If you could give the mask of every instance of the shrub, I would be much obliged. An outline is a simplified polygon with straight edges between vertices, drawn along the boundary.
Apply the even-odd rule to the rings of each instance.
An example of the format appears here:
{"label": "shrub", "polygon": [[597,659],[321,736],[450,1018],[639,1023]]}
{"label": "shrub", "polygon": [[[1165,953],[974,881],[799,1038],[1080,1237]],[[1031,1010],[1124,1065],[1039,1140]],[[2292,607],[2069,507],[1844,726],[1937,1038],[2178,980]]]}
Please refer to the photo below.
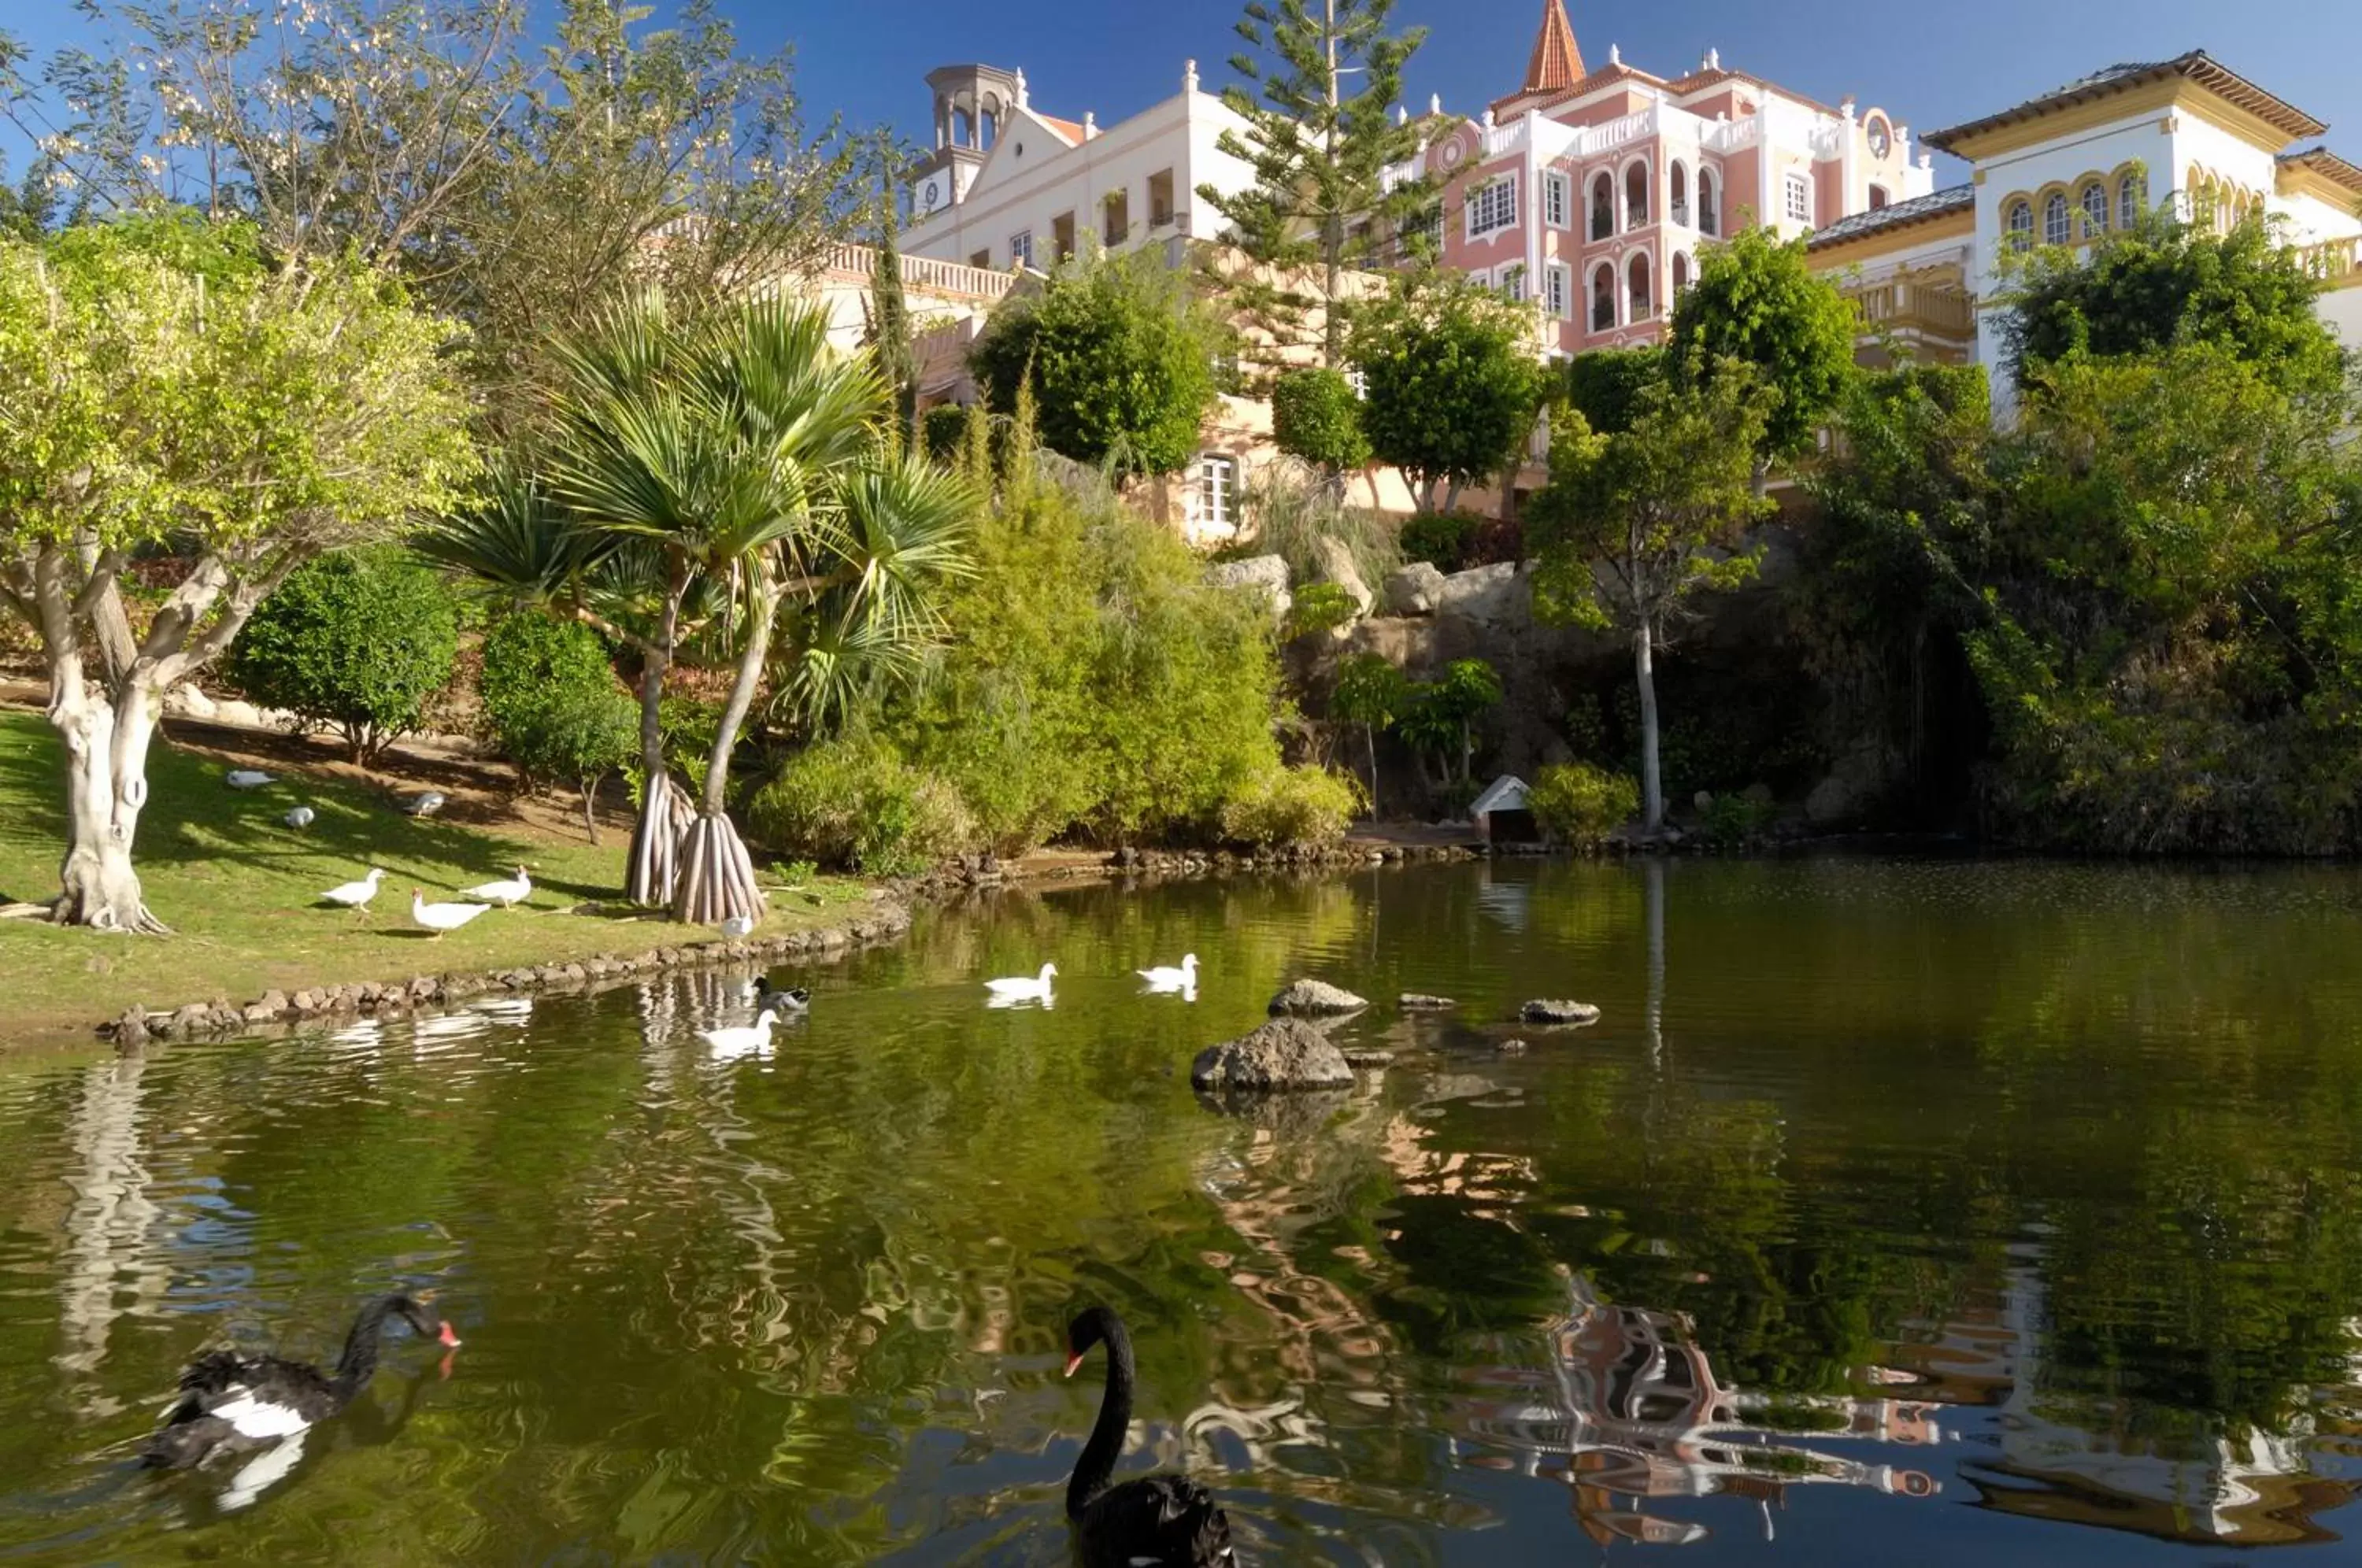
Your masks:
{"label": "shrub", "polygon": [[1529,807],[1538,822],[1554,839],[1581,849],[1596,847],[1611,831],[1631,820],[1639,810],[1639,785],[1628,775],[1612,772],[1585,762],[1547,767],[1538,774],[1528,793]]}
{"label": "shrub", "polygon": [[1349,624],[1360,614],[1360,602],[1342,586],[1330,582],[1311,582],[1294,591],[1286,624],[1286,634],[1292,637],[1309,635]]}
{"label": "shrub", "polygon": [[1361,428],[1359,399],[1343,373],[1322,366],[1291,370],[1277,377],[1271,397],[1275,445],[1282,451],[1330,470],[1358,469],[1370,460],[1370,446]]}
{"label": "shrub", "polygon": [[1341,839],[1351,820],[1363,808],[1362,791],[1352,780],[1317,767],[1274,767],[1253,776],[1242,784],[1223,804],[1220,814],[1220,832],[1226,840],[1249,845],[1330,844]]}
{"label": "shrub", "polygon": [[960,461],[967,430],[968,410],[961,404],[946,403],[929,408],[921,416],[921,434],[923,451],[930,459],[945,467],[954,467]]}
{"label": "shrub", "polygon": [[1234,557],[1275,553],[1287,562],[1293,580],[1302,582],[1323,575],[1321,540],[1331,537],[1343,545],[1365,585],[1375,591],[1402,559],[1392,520],[1375,512],[1345,504],[1338,491],[1297,459],[1285,459],[1262,465],[1248,480],[1242,502],[1247,543],[1224,554]]}
{"label": "shrub", "polygon": [[494,624],[482,642],[479,682],[485,728],[501,750],[518,768],[528,787],[567,782],[579,793],[586,833],[593,845],[598,842],[594,807],[596,789],[608,773],[633,764],[639,751],[637,702],[618,685],[604,642],[588,626],[523,610],[507,615]]}
{"label": "shrub", "polygon": [[370,761],[395,739],[418,728],[426,704],[449,680],[458,649],[458,614],[450,591],[436,574],[398,548],[381,547],[335,554],[298,569],[259,607],[234,644],[226,672],[232,684],[250,701],[292,712],[308,726],[332,729],[345,737],[356,761]]}
{"label": "shrub", "polygon": [[1727,792],[1714,797],[1702,817],[1701,832],[1711,844],[1722,848],[1738,848],[1761,838],[1777,817],[1777,806],[1768,801],[1750,800],[1743,794]]}
{"label": "shrub", "polygon": [[746,810],[750,834],[767,846],[807,857],[821,865],[877,876],[911,875],[973,845],[977,825],[953,786],[902,761],[889,745],[873,736],[860,735],[817,744],[798,754],[756,792]]}
{"label": "shrub", "polygon": [[1465,512],[1438,512],[1415,514],[1403,522],[1398,537],[1400,552],[1405,559],[1429,562],[1448,574],[1467,569],[1477,535],[1488,520]]}

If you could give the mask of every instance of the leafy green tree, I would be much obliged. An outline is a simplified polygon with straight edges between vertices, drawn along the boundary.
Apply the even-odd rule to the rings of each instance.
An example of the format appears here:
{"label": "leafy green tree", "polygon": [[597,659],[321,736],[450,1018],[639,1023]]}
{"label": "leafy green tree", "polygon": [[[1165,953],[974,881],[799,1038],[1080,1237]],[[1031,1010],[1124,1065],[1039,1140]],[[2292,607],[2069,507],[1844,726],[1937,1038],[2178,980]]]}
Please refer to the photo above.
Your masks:
{"label": "leafy green tree", "polygon": [[1283,372],[1274,384],[1271,400],[1275,445],[1282,451],[1320,467],[1332,480],[1343,472],[1363,468],[1370,461],[1370,445],[1361,427],[1359,398],[1342,372],[1323,367],[1305,367]]}
{"label": "leafy green tree", "polygon": [[225,673],[248,699],[339,732],[359,764],[372,761],[393,741],[419,728],[427,702],[449,683],[458,649],[458,608],[436,575],[399,549],[378,547],[337,553],[300,568],[262,602],[231,646]]}
{"label": "leafy green tree", "polygon": [[912,433],[917,391],[917,373],[899,256],[898,218],[890,194],[885,202],[868,306],[868,341],[880,380],[886,384],[893,404],[897,441],[908,443]]}
{"label": "leafy green tree", "polygon": [[1574,414],[1553,435],[1550,480],[1527,512],[1529,536],[1539,555],[1534,582],[1537,611],[1544,619],[1601,627],[1620,625],[1631,638],[1641,722],[1644,822],[1652,832],[1662,824],[1664,812],[1654,659],[1698,591],[1738,586],[1754,577],[1760,553],[1733,554],[1747,524],[1772,509],[1753,492],[1754,463],[1772,401],[1745,367],[1727,362],[1709,376],[1685,378],[1689,385],[1654,387],[1642,393],[1640,412],[1624,435],[1594,436]]}
{"label": "leafy green tree", "polygon": [[1473,722],[1502,701],[1503,691],[1496,670],[1481,657],[1453,660],[1437,680],[1410,685],[1395,723],[1406,738],[1421,752],[1440,757],[1444,785],[1459,784],[1465,792],[1473,788]]}
{"label": "leafy green tree", "polygon": [[1456,275],[1426,271],[1396,279],[1385,299],[1358,314],[1352,348],[1366,381],[1361,420],[1375,460],[1400,469],[1414,487],[1421,512],[1436,511],[1438,487],[1443,487],[1443,510],[1454,509],[1462,487],[1492,479],[1511,462],[1533,428],[1540,396],[1540,370],[1531,356],[1529,314]]}
{"label": "leafy green tree", "polygon": [[[331,549],[397,536],[452,494],[472,466],[468,399],[451,359],[457,330],[413,308],[384,275],[354,261],[267,263],[250,227],[178,217],[76,227],[36,242],[0,239],[0,606],[39,635],[51,694],[49,713],[69,753],[67,846],[53,917],[58,922],[158,933],[131,860],[137,823],[147,797],[146,756],[166,692],[218,660],[262,602],[304,563]],[[163,602],[135,634],[122,590],[136,558],[170,543]]]}
{"label": "leafy green tree", "polygon": [[1407,711],[1410,693],[1409,683],[1399,668],[1380,654],[1363,653],[1349,657],[1339,667],[1330,700],[1330,713],[1340,722],[1360,725],[1363,731],[1369,774],[1369,801],[1373,821],[1380,814],[1376,734],[1390,727]]}
{"label": "leafy green tree", "polygon": [[1589,350],[1571,357],[1564,365],[1566,401],[1583,416],[1592,433],[1605,435],[1625,434],[1641,411],[1644,392],[1664,381],[1668,374],[1667,354],[1661,346]]}
{"label": "leafy green tree", "polygon": [[1234,29],[1248,45],[1273,57],[1268,67],[1244,52],[1232,57],[1231,66],[1249,85],[1227,86],[1222,101],[1247,124],[1244,132],[1223,130],[1218,149],[1252,166],[1256,182],[1235,194],[1201,185],[1198,194],[1228,225],[1223,236],[1252,265],[1224,271],[1225,290],[1253,330],[1256,351],[1275,367],[1299,361],[1302,351],[1317,344],[1323,368],[1344,365],[1352,271],[1381,265],[1380,249],[1435,202],[1430,182],[1421,179],[1386,186],[1382,171],[1417,157],[1421,131],[1396,119],[1405,68],[1426,37],[1425,28],[1387,32],[1394,0],[1250,0]]}
{"label": "leafy green tree", "polygon": [[503,614],[483,640],[479,690],[492,738],[530,785],[566,781],[578,790],[589,842],[598,844],[594,799],[605,776],[633,762],[639,747],[637,707],[618,684],[606,646],[595,632],[584,624],[527,609]]}
{"label": "leafy green tree", "polygon": [[1064,261],[1038,291],[1013,294],[995,310],[971,353],[971,364],[995,414],[1014,414],[1021,383],[1032,387],[1042,444],[1063,457],[1130,473],[1170,474],[1186,467],[1198,451],[1201,422],[1217,397],[1212,360],[1221,334],[1188,293],[1187,280],[1147,254],[1097,255]]}
{"label": "leafy green tree", "polygon": [[2179,345],[2206,344],[2264,368],[2273,383],[2291,392],[2335,392],[2346,372],[2346,358],[2333,329],[2317,314],[2313,304],[2323,286],[2265,220],[2249,218],[2223,232],[2185,218],[2166,204],[2085,255],[2062,248],[2045,248],[2027,256],[2013,282],[2002,329],[2011,369],[2021,381],[2040,382],[2052,367],[2076,354],[2104,356],[2153,353]]}
{"label": "leafy green tree", "polygon": [[1529,807],[1538,823],[1556,840],[1573,846],[1585,849],[1597,847],[1613,831],[1628,823],[1640,805],[1640,790],[1629,775],[1611,771],[1589,763],[1579,762],[1545,767],[1537,774],[1529,791]]}
{"label": "leafy green tree", "polygon": [[[1808,448],[1855,372],[1855,344],[1861,326],[1857,307],[1809,265],[1803,239],[1783,243],[1768,228],[1756,226],[1703,252],[1694,285],[1683,292],[1674,308],[1669,339],[1670,362],[1677,374],[1713,376],[1732,361],[1750,367],[1755,381],[1776,396],[1760,424],[1763,456],[1769,459],[1790,458]],[[1755,482],[1760,495],[1765,472],[1759,468]]]}

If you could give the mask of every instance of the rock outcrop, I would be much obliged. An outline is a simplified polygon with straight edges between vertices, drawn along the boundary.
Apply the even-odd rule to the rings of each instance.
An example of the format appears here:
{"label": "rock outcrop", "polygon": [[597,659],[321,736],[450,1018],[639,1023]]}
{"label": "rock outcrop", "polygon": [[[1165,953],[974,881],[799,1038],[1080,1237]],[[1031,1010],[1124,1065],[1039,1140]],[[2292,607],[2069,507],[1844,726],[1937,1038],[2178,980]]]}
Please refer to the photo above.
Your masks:
{"label": "rock outcrop", "polygon": [[1191,1085],[1203,1092],[1269,1091],[1340,1088],[1352,1083],[1352,1070],[1341,1050],[1315,1027],[1297,1020],[1284,1019],[1264,1024],[1242,1037],[1209,1047],[1198,1056],[1191,1066]]}
{"label": "rock outcrop", "polygon": [[1266,594],[1275,618],[1284,617],[1292,606],[1289,574],[1286,560],[1278,555],[1266,555],[1236,561],[1216,563],[1206,569],[1207,580],[1218,587],[1248,588]]}
{"label": "rock outcrop", "polygon": [[1440,569],[1429,562],[1418,561],[1405,565],[1389,573],[1385,580],[1383,601],[1386,614],[1402,617],[1432,616],[1440,600],[1446,578]]}
{"label": "rock outcrop", "polygon": [[1267,1010],[1275,1016],[1317,1016],[1338,1015],[1360,1010],[1368,1005],[1365,999],[1339,987],[1319,980],[1308,978],[1293,981],[1273,998]]}
{"label": "rock outcrop", "polygon": [[1569,999],[1537,999],[1525,1002],[1518,1016],[1523,1022],[1540,1024],[1583,1024],[1595,1022],[1601,1014],[1596,1006]]}
{"label": "rock outcrop", "polygon": [[1354,601],[1357,615],[1368,615],[1375,599],[1360,573],[1349,547],[1334,536],[1323,535],[1316,542],[1316,552],[1319,579],[1343,589]]}
{"label": "rock outcrop", "polygon": [[1458,1005],[1453,999],[1443,996],[1412,992],[1406,992],[1399,995],[1397,1006],[1404,1011],[1440,1011],[1450,1010]]}

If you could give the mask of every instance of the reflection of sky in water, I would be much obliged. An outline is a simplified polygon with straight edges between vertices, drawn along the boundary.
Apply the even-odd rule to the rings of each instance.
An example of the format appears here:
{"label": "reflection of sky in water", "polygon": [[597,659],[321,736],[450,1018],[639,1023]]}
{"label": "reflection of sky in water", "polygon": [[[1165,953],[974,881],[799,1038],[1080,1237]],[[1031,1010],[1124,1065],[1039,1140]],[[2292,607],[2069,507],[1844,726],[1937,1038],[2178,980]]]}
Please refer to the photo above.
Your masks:
{"label": "reflection of sky in water", "polygon": [[[0,1401],[55,1417],[1,1430],[0,1548],[40,1562],[230,1553],[294,1562],[365,1514],[375,1560],[1065,1561],[1058,1492],[1097,1403],[1099,1373],[1059,1379],[1056,1331],[1078,1300],[1110,1300],[1134,1322],[1143,1382],[1126,1471],[1182,1463],[1216,1483],[1262,1562],[1573,1562],[1682,1542],[1683,1562],[2142,1562],[2181,1542],[2266,1546],[2351,1535],[2362,1237],[2356,879],[2350,873],[2181,874],[2081,867],[1675,863],[1661,870],[1514,862],[1357,877],[999,899],[983,914],[930,915],[909,946],[772,978],[816,990],[763,1060],[715,1061],[695,1032],[752,1020],[748,976],[675,973],[596,999],[491,999],[451,1015],[20,1069],[0,1080],[0,1138],[19,1168],[0,1197]],[[384,1385],[222,1523],[230,1477],[139,1492],[117,1472],[191,1353],[211,1342],[328,1359],[361,1296],[395,1286],[439,1289],[467,1338],[447,1382],[424,1347],[390,1338]],[[1307,973],[1380,999],[1337,1035],[1396,1053],[1351,1090],[1216,1113],[1185,1088],[1195,1050],[1253,1024],[1280,980]],[[1056,958],[1058,1007],[992,1010],[976,981]],[[1141,995],[1135,967],[1194,949],[1204,962],[1196,1002]],[[1597,1001],[1595,1030],[1536,1032],[1512,1021],[1534,994]],[[1385,1003],[1403,989],[1458,996],[1456,1013],[1410,1019]]]}

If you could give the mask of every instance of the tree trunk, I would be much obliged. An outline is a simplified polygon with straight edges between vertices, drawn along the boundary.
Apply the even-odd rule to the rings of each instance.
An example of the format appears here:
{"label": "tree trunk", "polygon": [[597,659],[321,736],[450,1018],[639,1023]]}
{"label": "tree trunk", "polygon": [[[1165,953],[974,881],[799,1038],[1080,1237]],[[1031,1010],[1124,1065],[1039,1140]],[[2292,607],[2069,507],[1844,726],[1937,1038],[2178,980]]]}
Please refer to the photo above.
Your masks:
{"label": "tree trunk", "polygon": [[641,682],[641,734],[642,800],[627,862],[625,899],[642,907],[670,904],[674,891],[679,833],[675,822],[675,792],[667,772],[662,745],[661,705],[664,683],[678,635],[682,588],[677,582],[668,593],[655,646],[645,649]]}
{"label": "tree trunk", "polygon": [[1447,481],[1444,497],[1443,510],[1448,513],[1457,513],[1462,487],[1457,478]]}
{"label": "tree trunk", "polygon": [[1663,824],[1663,804],[1660,762],[1658,709],[1653,679],[1653,630],[1645,617],[1640,620],[1633,640],[1642,732],[1642,774],[1645,829],[1653,833]]}
{"label": "tree trunk", "polygon": [[67,847],[61,864],[61,896],[50,913],[53,922],[146,934],[168,934],[170,930],[149,911],[130,855],[138,817],[148,795],[144,762],[155,723],[156,703],[140,687],[127,688],[118,705],[75,681],[72,692],[53,701],[49,717],[64,743],[68,759]]}
{"label": "tree trunk", "polygon": [[595,816],[594,802],[599,778],[594,776],[578,780],[582,814],[590,845],[596,847],[600,842]]}
{"label": "tree trunk", "polygon": [[680,875],[674,900],[674,918],[688,923],[713,923],[740,915],[759,922],[765,903],[756,882],[750,856],[725,811],[730,758],[765,666],[778,602],[777,593],[767,588],[758,593],[751,624],[710,755],[698,821],[683,842]]}
{"label": "tree trunk", "polygon": [[1374,824],[1380,820],[1378,765],[1374,741],[1374,724],[1364,723],[1369,765],[1370,783],[1370,820]]}

